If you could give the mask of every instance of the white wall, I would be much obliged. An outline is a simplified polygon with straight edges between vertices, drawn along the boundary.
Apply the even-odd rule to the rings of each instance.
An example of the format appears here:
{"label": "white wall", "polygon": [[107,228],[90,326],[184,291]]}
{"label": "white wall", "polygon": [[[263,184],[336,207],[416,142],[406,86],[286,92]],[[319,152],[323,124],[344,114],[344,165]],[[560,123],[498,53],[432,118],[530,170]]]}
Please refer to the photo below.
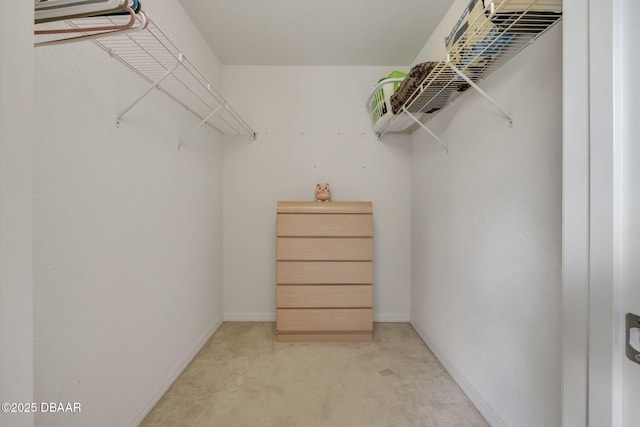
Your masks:
{"label": "white wall", "polygon": [[[159,398],[222,321],[222,140],[215,131],[205,126],[178,152],[178,137],[197,124],[199,120],[161,93],[154,91],[124,117],[119,128],[115,128],[115,113],[147,88],[147,84],[92,43],[36,49],[35,97],[34,215],[35,400],[41,402],[80,402],[82,414],[37,414],[37,424],[52,426],[90,425],[95,426],[136,425]],[[220,85],[220,64],[175,1],[145,3],[145,9],[178,46],[184,46],[193,62],[207,70],[212,83]]]}
{"label": "white wall", "polygon": [[[33,81],[33,50],[32,45],[33,10],[30,2],[0,2],[0,93],[0,402],[33,402],[33,322],[32,297],[33,287],[32,264],[32,211]],[[0,426],[33,426],[33,415],[21,413],[9,414],[0,411]]]}
{"label": "white wall", "polygon": [[[562,83],[561,61],[562,27],[558,25],[482,82],[481,86],[514,117],[512,128],[494,107],[471,89],[427,124],[449,144],[448,154],[423,130],[413,133],[412,180],[412,258],[411,321],[420,334],[492,425],[531,426],[560,426],[561,241]],[[468,1],[455,2],[453,9],[457,17]],[[433,35],[440,40],[444,37],[442,29]],[[429,52],[422,51],[422,58],[429,59]]]}
{"label": "white wall", "polygon": [[380,77],[387,75],[393,69],[388,67],[298,67],[224,66],[224,93],[229,102],[246,115],[246,119],[259,134],[257,141],[248,141],[246,137],[234,138],[224,146],[224,278],[225,320],[275,320],[275,218],[276,202],[280,200],[313,200],[315,183],[330,182],[334,201],[372,200],[374,209],[374,321],[407,321],[409,312],[410,234],[409,198],[410,186],[410,148],[408,135],[388,136],[382,144],[372,132],[372,125],[364,105],[370,90]]}

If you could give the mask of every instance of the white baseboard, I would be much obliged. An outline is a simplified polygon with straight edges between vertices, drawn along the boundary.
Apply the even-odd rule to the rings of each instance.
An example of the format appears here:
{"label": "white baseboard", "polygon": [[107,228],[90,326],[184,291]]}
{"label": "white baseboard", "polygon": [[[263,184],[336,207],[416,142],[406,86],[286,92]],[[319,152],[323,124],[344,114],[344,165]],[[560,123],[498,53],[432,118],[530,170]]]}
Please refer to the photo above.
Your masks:
{"label": "white baseboard", "polygon": [[224,321],[252,322],[276,322],[276,316],[275,312],[255,313],[256,312],[247,313],[249,312],[244,313],[240,312],[241,313],[224,313]]}
{"label": "white baseboard", "polygon": [[390,323],[406,323],[410,321],[409,314],[407,313],[379,313],[381,314],[374,313],[373,318],[373,322]]}
{"label": "white baseboard", "polygon": [[138,426],[171,386],[184,370],[187,366],[194,358],[204,345],[223,323],[223,319],[217,319],[201,336],[196,342],[190,352],[185,357],[171,372],[167,379],[162,382],[156,391],[151,395],[147,401],[137,412],[130,423],[127,424],[133,427]]}
{"label": "white baseboard", "polygon": [[433,345],[426,332],[417,326],[414,322],[410,322],[413,327],[421,338],[458,385],[492,427],[506,427],[507,425],[492,408],[487,401],[483,398],[460,372],[455,367],[448,359],[444,357],[437,347]]}

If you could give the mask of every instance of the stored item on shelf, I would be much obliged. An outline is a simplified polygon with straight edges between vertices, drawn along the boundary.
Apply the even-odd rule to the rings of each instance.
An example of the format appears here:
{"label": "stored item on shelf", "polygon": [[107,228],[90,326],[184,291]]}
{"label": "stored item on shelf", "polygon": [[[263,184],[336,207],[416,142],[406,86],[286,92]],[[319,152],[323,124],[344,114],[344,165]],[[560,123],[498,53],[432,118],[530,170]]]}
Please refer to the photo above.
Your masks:
{"label": "stored item on shelf", "polygon": [[485,68],[496,60],[516,35],[502,32],[488,17],[489,9],[485,9],[485,2],[481,0],[471,0],[463,12],[458,21],[445,41],[449,52],[451,63],[464,72],[473,79],[476,72]]}
{"label": "stored item on shelf", "polygon": [[406,129],[414,122],[408,117],[396,117],[393,112],[391,106],[391,98],[396,90],[401,86],[402,79],[406,78],[407,73],[398,71],[394,71],[387,76],[379,80],[378,84],[379,88],[371,99],[369,109],[372,113],[372,117],[375,132],[380,132],[385,130],[393,132],[398,132]]}
{"label": "stored item on shelf", "polygon": [[396,92],[391,96],[390,101],[393,113],[398,114],[401,110],[402,106],[412,101],[415,97],[417,93],[417,90],[424,80],[431,72],[437,64],[437,62],[423,62],[412,67],[409,73],[405,78]]}
{"label": "stored item on shelf", "polygon": [[494,13],[487,12],[492,23],[499,29],[511,34],[537,34],[543,31],[556,21],[562,17],[562,0],[540,0],[531,5],[531,1],[519,0],[494,1]]}

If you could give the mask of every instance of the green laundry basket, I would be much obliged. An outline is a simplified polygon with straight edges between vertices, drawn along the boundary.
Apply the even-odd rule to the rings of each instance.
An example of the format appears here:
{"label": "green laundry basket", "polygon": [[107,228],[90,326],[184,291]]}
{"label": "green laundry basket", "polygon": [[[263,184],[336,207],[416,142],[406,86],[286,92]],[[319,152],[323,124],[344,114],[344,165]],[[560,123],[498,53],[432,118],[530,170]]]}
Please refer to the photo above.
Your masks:
{"label": "green laundry basket", "polygon": [[[370,110],[372,113],[373,122],[375,123],[384,115],[388,113],[392,114],[390,107],[390,102],[389,100],[392,94],[397,90],[401,83],[402,82],[391,82],[382,86],[371,100]],[[388,79],[395,78],[406,78],[407,73],[399,71],[392,71],[389,75],[379,79],[378,84]]]}

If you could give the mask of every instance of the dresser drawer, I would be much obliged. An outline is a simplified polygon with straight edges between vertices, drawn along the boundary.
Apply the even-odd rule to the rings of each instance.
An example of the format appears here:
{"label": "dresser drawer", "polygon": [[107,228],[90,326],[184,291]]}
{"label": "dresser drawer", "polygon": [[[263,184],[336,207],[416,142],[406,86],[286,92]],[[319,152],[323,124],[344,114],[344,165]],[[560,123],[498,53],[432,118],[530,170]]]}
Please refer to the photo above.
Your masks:
{"label": "dresser drawer", "polygon": [[287,331],[294,332],[308,332],[313,331],[322,332],[349,331],[353,332],[360,331],[372,331],[372,308],[354,309],[295,309],[279,308],[277,311],[277,332],[283,332]]}
{"label": "dresser drawer", "polygon": [[326,214],[330,213],[335,214],[373,214],[373,207],[372,202],[361,201],[359,202],[323,202],[309,201],[303,202],[297,201],[278,201],[276,212],[279,214],[285,213],[308,214]]}
{"label": "dresser drawer", "polygon": [[373,216],[365,214],[277,214],[277,236],[331,236],[354,237],[369,237],[373,235]]}
{"label": "dresser drawer", "polygon": [[284,284],[288,285],[299,284],[373,284],[373,270],[371,261],[339,262],[323,261],[325,262],[303,261],[278,261],[276,271],[277,284],[280,285]]}
{"label": "dresser drawer", "polygon": [[372,308],[373,298],[372,285],[289,285],[289,286],[277,286],[277,308],[315,308],[319,307],[330,308]]}
{"label": "dresser drawer", "polygon": [[305,332],[299,333],[278,331],[276,335],[278,341],[283,342],[324,342],[328,341],[333,342],[368,342],[372,341],[372,331],[344,332],[330,332],[326,333],[320,332]]}
{"label": "dresser drawer", "polygon": [[309,238],[287,237],[279,237],[277,240],[277,261],[294,260],[338,261],[342,260],[349,261],[371,261],[373,257],[373,247],[372,238]]}

